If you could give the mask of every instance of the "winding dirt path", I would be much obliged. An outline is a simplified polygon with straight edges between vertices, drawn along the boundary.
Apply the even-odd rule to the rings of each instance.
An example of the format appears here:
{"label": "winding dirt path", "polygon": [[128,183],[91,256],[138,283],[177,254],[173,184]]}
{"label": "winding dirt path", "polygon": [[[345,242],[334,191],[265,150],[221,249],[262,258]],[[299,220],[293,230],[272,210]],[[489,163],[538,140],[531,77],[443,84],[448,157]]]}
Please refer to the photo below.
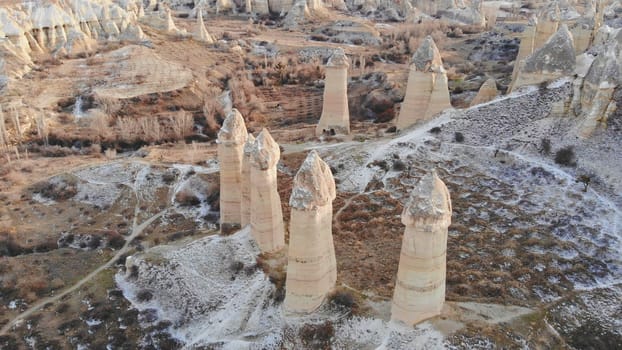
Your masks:
{"label": "winding dirt path", "polygon": [[140,212],[141,201],[139,199],[138,193],[134,187],[130,186],[133,190],[136,197],[137,201],[134,211],[134,215],[132,227],[132,233],[126,239],[126,241],[122,248],[118,250],[116,254],[108,261],[94,270],[70,287],[67,288],[58,294],[40,300],[26,310],[15,317],[0,329],[0,335],[5,335],[14,325],[28,317],[39,310],[46,304],[55,302],[70,293],[78,289],[102,271],[110,267],[124,254],[130,249],[131,242],[156,220],[166,213],[168,208],[163,209],[140,224],[137,223],[137,219]]}

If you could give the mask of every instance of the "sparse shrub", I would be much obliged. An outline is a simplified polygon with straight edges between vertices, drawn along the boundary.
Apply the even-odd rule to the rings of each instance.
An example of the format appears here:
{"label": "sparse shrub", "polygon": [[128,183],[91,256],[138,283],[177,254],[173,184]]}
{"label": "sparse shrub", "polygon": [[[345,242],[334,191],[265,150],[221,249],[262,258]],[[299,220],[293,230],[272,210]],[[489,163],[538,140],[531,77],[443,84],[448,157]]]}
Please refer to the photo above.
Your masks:
{"label": "sparse shrub", "polygon": [[233,274],[238,274],[244,267],[244,263],[240,261],[235,261],[230,264],[230,270],[231,270]]}
{"label": "sparse shrub", "polygon": [[145,302],[149,301],[153,298],[153,294],[151,291],[144,289],[140,291],[139,291],[136,297],[139,302]]}
{"label": "sparse shrub", "polygon": [[393,163],[393,167],[392,167],[394,171],[404,171],[407,167],[405,163],[403,161],[399,160],[395,160]]}
{"label": "sparse shrub", "polygon": [[587,192],[587,189],[591,181],[591,177],[588,175],[580,175],[577,179],[576,181],[579,182],[583,183],[584,186],[583,191],[583,192]]}
{"label": "sparse shrub", "polygon": [[331,321],[327,321],[320,324],[307,324],[302,327],[299,332],[299,336],[303,344],[310,348],[317,349],[327,349],[331,347],[331,339],[334,337],[335,333],[334,327]]}
{"label": "sparse shrub", "polygon": [[455,132],[454,137],[454,141],[460,143],[462,143],[464,140],[464,135],[460,132]]}
{"label": "sparse shrub", "polygon": [[576,164],[575,161],[575,157],[574,150],[573,146],[568,146],[563,148],[562,148],[556,152],[555,157],[554,159],[555,163],[566,166],[573,166]]}
{"label": "sparse shrub", "polygon": [[353,312],[357,307],[356,299],[353,294],[349,291],[342,288],[338,288],[328,296],[328,302],[333,306]]}
{"label": "sparse shrub", "polygon": [[200,204],[201,202],[197,195],[190,190],[186,189],[181,189],[183,190],[179,191],[175,197],[176,202],[177,202],[182,206],[196,206]]}
{"label": "sparse shrub", "polygon": [[546,138],[542,138],[541,140],[540,149],[540,153],[543,154],[547,155],[550,154],[551,150],[551,143],[550,139]]}

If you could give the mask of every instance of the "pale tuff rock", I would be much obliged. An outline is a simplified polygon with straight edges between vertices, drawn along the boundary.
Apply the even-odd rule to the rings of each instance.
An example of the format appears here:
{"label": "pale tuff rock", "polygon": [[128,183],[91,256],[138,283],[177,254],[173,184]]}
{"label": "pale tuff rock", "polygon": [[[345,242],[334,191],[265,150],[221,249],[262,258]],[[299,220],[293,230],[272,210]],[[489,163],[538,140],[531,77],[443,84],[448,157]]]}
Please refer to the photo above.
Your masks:
{"label": "pale tuff rock", "polygon": [[251,153],[253,149],[255,141],[255,137],[251,134],[248,134],[248,137],[243,149],[243,155],[241,177],[241,226],[244,227],[250,223],[251,211]]}
{"label": "pale tuff rock", "polygon": [[283,306],[286,312],[299,313],[310,313],[319,307],[329,292],[334,288],[336,281],[336,263],[332,232],[332,202],[336,196],[335,182],[329,167],[314,150],[311,151],[295,176],[290,200],[291,214],[286,285],[286,294]]}
{"label": "pale tuff rock", "polygon": [[197,28],[194,35],[195,40],[211,44],[215,43],[213,38],[208,32],[205,26],[203,19],[202,11],[198,11],[197,22]]}
{"label": "pale tuff rock", "polygon": [[350,128],[349,112],[347,90],[347,78],[349,65],[348,59],[343,50],[338,48],[329,59],[325,69],[326,74],[323,98],[323,105],[322,114],[319,122],[316,128],[316,135],[319,136],[326,132],[330,132],[331,130],[335,133],[349,134]]}
{"label": "pale tuff rock", "polygon": [[20,55],[49,51],[56,55],[89,52],[94,50],[98,39],[137,41],[145,39],[144,33],[136,23],[136,12],[138,8],[133,1],[120,2],[126,9],[108,0],[71,0],[58,2],[36,2],[30,6],[16,6],[0,9],[0,29],[11,42],[15,48],[21,51]]}
{"label": "pale tuff rock", "polygon": [[179,35],[184,34],[185,31],[182,31],[177,28],[173,20],[171,10],[167,7],[161,4],[160,5],[160,10],[146,15],[140,18],[140,22],[158,30],[159,30],[171,35]]}
{"label": "pale tuff rock", "polygon": [[562,24],[566,24],[573,40],[573,47],[575,55],[579,55],[586,51],[594,41],[596,34],[602,23],[603,9],[602,1],[593,5],[583,17],[577,11],[568,1],[557,0],[547,3],[538,13],[537,18],[532,18],[530,24],[523,33],[519,50],[514,66],[512,78],[512,83],[509,90],[510,91],[521,85],[516,85],[519,72],[522,68],[523,61],[529,56],[533,54],[539,49],[553,36],[560,30]]}
{"label": "pale tuff rock", "polygon": [[307,0],[296,0],[295,4],[292,7],[288,12],[283,22],[284,28],[291,29],[297,28],[301,22],[310,16],[310,11],[307,5]]}
{"label": "pale tuff rock", "polygon": [[445,298],[447,231],[451,221],[452,210],[450,197],[446,186],[433,171],[422,178],[413,190],[409,200],[402,213],[402,223],[406,226],[402,244],[396,284],[392,301],[391,318],[411,325],[440,314]]}
{"label": "pale tuff rock", "polygon": [[576,60],[573,39],[566,25],[562,25],[558,31],[540,48],[522,62],[521,62],[512,85],[512,89],[522,86],[535,84],[556,79],[565,76],[569,76],[574,74]]}
{"label": "pale tuff rock", "polygon": [[250,220],[251,228],[251,234],[260,248],[262,252],[273,252],[281,249],[284,245],[284,229],[281,203],[277,187],[277,171],[276,167],[280,157],[280,152],[278,144],[274,141],[267,129],[263,129],[256,139],[251,154],[251,216]]}
{"label": "pale tuff rock", "polygon": [[218,135],[218,156],[220,167],[220,219],[221,229],[226,231],[230,228],[241,224],[241,202],[242,198],[241,189],[241,180],[243,150],[247,137],[247,131],[243,118],[237,109],[233,109],[228,115],[223,123]]}
{"label": "pale tuff rock", "polygon": [[[597,55],[591,62],[583,78],[580,73],[574,83],[574,96],[571,104],[573,113],[582,119],[576,131],[577,135],[584,138],[591,136],[599,126],[606,127],[608,117],[616,111],[617,104],[613,96],[622,83],[622,29],[613,29],[604,26],[599,34],[599,39],[603,44],[595,48]],[[589,59],[584,59],[589,63]]]}
{"label": "pale tuff rock", "polygon": [[496,98],[498,92],[495,79],[491,78],[483,83],[478,92],[478,93],[472,101],[470,106],[474,106],[483,103],[488,102]]}
{"label": "pale tuff rock", "polygon": [[465,4],[459,4],[461,5],[454,4],[453,8],[438,11],[438,14],[444,19],[463,24],[470,25],[480,26],[482,27],[486,25],[486,20],[483,14],[482,10],[481,1],[477,0],[473,0],[470,6],[466,6]]}
{"label": "pale tuff rock", "polygon": [[430,120],[433,116],[446,109],[451,107],[446,72],[443,66],[440,54],[432,38],[428,36],[414,54],[412,59],[406,92],[396,124],[397,129],[404,129],[418,122]]}
{"label": "pale tuff rock", "polygon": [[294,0],[268,0],[268,4],[270,12],[276,14],[284,15],[285,14],[292,8],[294,4]]}

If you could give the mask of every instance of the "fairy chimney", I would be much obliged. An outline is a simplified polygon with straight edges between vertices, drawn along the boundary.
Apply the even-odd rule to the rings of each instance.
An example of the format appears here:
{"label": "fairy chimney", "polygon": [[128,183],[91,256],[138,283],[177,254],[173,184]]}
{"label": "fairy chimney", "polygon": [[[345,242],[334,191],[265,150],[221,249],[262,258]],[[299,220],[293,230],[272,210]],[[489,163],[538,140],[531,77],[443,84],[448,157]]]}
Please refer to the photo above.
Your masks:
{"label": "fairy chimney", "polygon": [[397,129],[403,129],[422,121],[430,120],[433,116],[446,109],[451,107],[446,72],[443,65],[440,53],[431,36],[427,36],[421,45],[413,55],[404,101],[401,106],[401,110],[396,122]]}
{"label": "fairy chimney", "polygon": [[403,238],[396,284],[392,301],[391,318],[412,325],[429,318],[440,314],[445,297],[446,261],[447,239],[448,227],[451,222],[452,209],[449,193],[445,185],[438,177],[434,170],[421,179],[411,193],[410,198],[401,215],[402,223],[406,226]]}
{"label": "fairy chimney", "polygon": [[241,223],[241,178],[243,151],[244,145],[247,139],[247,132],[243,117],[237,109],[232,109],[225,119],[221,128],[218,134],[218,156],[220,167],[220,216],[221,232],[228,232],[232,229],[238,227]]}
{"label": "fairy chimney", "polygon": [[243,156],[241,176],[241,226],[244,227],[250,223],[251,209],[250,205],[251,201],[251,154],[255,141],[254,135],[248,133],[248,137],[243,149]]}
{"label": "fairy chimney", "polygon": [[279,146],[274,140],[267,129],[263,129],[256,139],[250,155],[251,159],[251,213],[250,218],[251,234],[257,243],[262,252],[272,252],[281,249],[284,245],[284,230],[281,203],[277,187],[277,171],[276,167],[280,157],[280,151]]}
{"label": "fairy chimney", "polygon": [[491,78],[483,83],[479,89],[478,93],[472,101],[470,105],[471,107],[480,104],[488,102],[496,98],[498,92],[495,79]]}
{"label": "fairy chimney", "polygon": [[326,133],[350,134],[350,127],[347,88],[347,78],[349,65],[347,57],[342,49],[338,48],[333,54],[328,61],[326,68],[326,74],[323,98],[323,104],[322,113],[318,124],[316,128],[316,137]]}
{"label": "fairy chimney", "polygon": [[203,19],[202,11],[200,9],[197,16],[197,27],[196,31],[194,35],[195,40],[209,44],[213,44],[214,42],[213,38],[212,37],[208,32],[205,26]]}
{"label": "fairy chimney", "polygon": [[307,313],[313,311],[319,307],[329,292],[334,288],[336,281],[336,263],[332,232],[332,202],[336,196],[335,183],[330,168],[319,156],[316,151],[311,151],[297,173],[294,179],[292,192],[289,203],[291,210],[290,232],[286,286],[286,294],[284,302],[284,308],[286,312],[299,313]]}

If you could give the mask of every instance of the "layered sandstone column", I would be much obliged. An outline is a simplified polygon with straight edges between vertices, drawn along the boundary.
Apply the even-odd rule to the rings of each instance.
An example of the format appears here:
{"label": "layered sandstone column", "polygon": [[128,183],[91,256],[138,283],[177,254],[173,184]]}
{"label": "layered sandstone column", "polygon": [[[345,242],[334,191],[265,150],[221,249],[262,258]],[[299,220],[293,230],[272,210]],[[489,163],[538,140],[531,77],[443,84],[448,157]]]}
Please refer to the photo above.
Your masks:
{"label": "layered sandstone column", "polygon": [[428,35],[414,54],[412,60],[404,101],[401,106],[401,110],[396,122],[397,129],[403,129],[422,121],[426,121],[431,119],[435,115],[446,109],[451,107],[446,71],[443,66],[441,56],[432,38]]}
{"label": "layered sandstone column", "polygon": [[286,296],[284,302],[285,312],[302,313],[312,312],[319,307],[329,292],[334,288],[336,281],[336,262],[332,234],[332,202],[336,196],[335,183],[330,169],[326,163],[320,159],[316,151],[311,151],[295,176],[289,204],[291,208],[290,232],[286,286]]}
{"label": "layered sandstone column", "polygon": [[326,74],[323,98],[323,107],[321,116],[318,124],[316,128],[316,137],[325,133],[334,133],[349,134],[350,128],[347,88],[347,74],[349,65],[347,57],[342,49],[337,49],[330,58],[325,68]]}
{"label": "layered sandstone column", "polygon": [[228,232],[241,224],[241,179],[243,148],[247,138],[247,132],[243,118],[237,109],[232,109],[224,121],[218,135],[218,156],[220,167],[220,218],[221,232]]}
{"label": "layered sandstone column", "polygon": [[284,230],[281,203],[277,188],[277,164],[280,157],[280,150],[278,145],[273,139],[267,129],[263,129],[256,139],[251,152],[251,214],[250,218],[251,234],[257,243],[262,252],[272,252],[281,249],[284,245]]}
{"label": "layered sandstone column", "polygon": [[250,223],[251,209],[251,154],[255,141],[254,135],[248,133],[248,137],[243,149],[243,156],[241,176],[241,226],[244,227]]}
{"label": "layered sandstone column", "polygon": [[431,317],[440,314],[445,298],[447,231],[451,221],[452,208],[449,193],[445,185],[438,177],[435,172],[431,172],[422,178],[413,190],[409,200],[402,213],[402,223],[406,226],[403,238],[396,284],[392,301],[391,318],[412,325]]}

